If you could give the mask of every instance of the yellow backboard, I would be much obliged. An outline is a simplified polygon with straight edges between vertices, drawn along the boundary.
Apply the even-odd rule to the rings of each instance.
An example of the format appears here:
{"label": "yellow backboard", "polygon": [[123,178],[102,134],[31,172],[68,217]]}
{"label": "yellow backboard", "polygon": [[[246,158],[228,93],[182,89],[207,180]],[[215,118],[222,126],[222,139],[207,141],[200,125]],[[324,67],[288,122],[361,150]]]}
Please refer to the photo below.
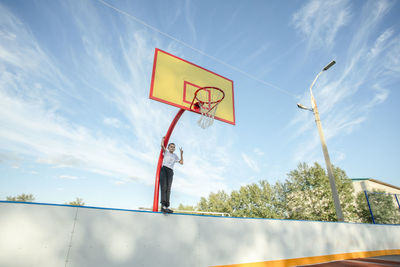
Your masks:
{"label": "yellow backboard", "polygon": [[218,106],[215,116],[215,119],[235,125],[234,98],[233,81],[206,69],[178,57],[156,48],[155,52],[153,69],[150,92],[150,98],[171,105],[198,113],[200,112],[190,108],[196,90],[203,87],[216,87],[220,89],[225,93],[225,97]]}

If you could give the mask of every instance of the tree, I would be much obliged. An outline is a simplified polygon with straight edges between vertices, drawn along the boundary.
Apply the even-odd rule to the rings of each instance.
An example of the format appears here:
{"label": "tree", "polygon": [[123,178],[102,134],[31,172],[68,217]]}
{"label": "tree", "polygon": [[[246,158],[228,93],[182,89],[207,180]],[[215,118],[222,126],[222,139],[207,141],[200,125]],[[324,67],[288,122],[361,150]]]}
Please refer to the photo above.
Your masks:
{"label": "tree", "polygon": [[275,192],[279,192],[275,187],[270,185],[267,181],[260,181],[258,184],[254,183],[249,185],[243,186],[238,190],[232,191],[230,195],[223,191],[219,191],[216,193],[210,193],[207,199],[203,197],[197,205],[197,210],[201,211],[226,213],[232,216],[237,217],[273,218],[284,218],[281,211],[280,205],[278,205],[280,202],[279,196]]}
{"label": "tree", "polygon": [[214,212],[218,212],[231,214],[232,212],[232,208],[230,204],[230,199],[229,195],[222,190],[215,193],[210,193],[208,199],[202,197],[197,205],[197,210],[201,211]]}
{"label": "tree", "polygon": [[84,200],[80,198],[78,198],[77,197],[75,201],[71,201],[71,202],[65,204],[76,206],[83,206],[86,204],[82,201]]}
{"label": "tree", "polygon": [[232,191],[231,196],[230,203],[232,210],[232,215],[238,217],[270,218],[282,218],[284,217],[279,207],[280,202],[279,197],[276,193],[277,189],[264,180],[259,182],[258,184],[254,183],[249,185],[243,186],[237,191]]}
{"label": "tree", "polygon": [[197,209],[193,206],[180,204],[178,207],[178,210],[183,211],[194,211]]}
{"label": "tree", "polygon": [[[392,196],[385,193],[385,191],[379,190],[374,189],[373,192],[368,192],[368,198],[374,217],[375,223],[386,224],[400,224],[400,215],[399,211],[394,202]],[[356,200],[357,210],[357,214],[360,221],[366,223],[373,223],[366,198],[364,192],[358,192]]]}
{"label": "tree", "polygon": [[[305,163],[300,163],[297,169],[290,172],[284,186],[284,191],[287,215],[289,219],[313,220],[324,221],[337,221],[333,200],[328,177],[324,169],[318,163],[314,163],[314,166],[310,167]],[[343,170],[333,167],[333,172],[344,216],[346,221],[353,221],[356,216],[354,206],[354,198],[353,194],[354,190],[351,181],[347,176]]]}
{"label": "tree", "polygon": [[[207,199],[203,197],[197,205],[197,209],[201,211],[224,212],[236,217],[247,217],[270,218],[311,220],[326,221],[337,221],[333,200],[328,177],[324,169],[317,163],[310,167],[305,163],[300,163],[297,168],[289,173],[287,180],[283,183],[278,182],[274,185],[269,184],[266,180],[248,185],[242,186],[239,190],[235,190],[229,195],[223,191],[216,193],[210,193]],[[354,191],[351,180],[349,179],[344,171],[339,168],[333,167],[333,171],[344,216],[346,221],[354,221],[357,217],[354,206]]]}
{"label": "tree", "polygon": [[15,197],[9,196],[6,197],[7,202],[8,201],[12,201],[29,202],[33,202],[35,200],[35,196],[34,198],[33,194],[22,194]]}

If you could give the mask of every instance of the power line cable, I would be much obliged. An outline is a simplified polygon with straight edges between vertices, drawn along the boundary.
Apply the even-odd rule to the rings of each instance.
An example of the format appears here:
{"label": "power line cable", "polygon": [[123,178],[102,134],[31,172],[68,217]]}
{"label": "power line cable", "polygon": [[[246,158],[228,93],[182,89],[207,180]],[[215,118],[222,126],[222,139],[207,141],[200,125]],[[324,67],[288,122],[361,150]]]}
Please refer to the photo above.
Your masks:
{"label": "power line cable", "polygon": [[248,73],[236,67],[217,58],[213,56],[209,55],[202,51],[176,38],[171,35],[166,33],[130,14],[106,2],[102,0],[97,0],[97,1],[119,13],[124,15],[147,27],[152,30],[157,32],[162,35],[173,40],[178,43],[191,49],[199,53],[232,69],[252,79],[265,85],[273,88],[281,92],[291,96],[297,99],[300,98],[286,90],[282,89],[277,86],[260,79],[251,74]]}

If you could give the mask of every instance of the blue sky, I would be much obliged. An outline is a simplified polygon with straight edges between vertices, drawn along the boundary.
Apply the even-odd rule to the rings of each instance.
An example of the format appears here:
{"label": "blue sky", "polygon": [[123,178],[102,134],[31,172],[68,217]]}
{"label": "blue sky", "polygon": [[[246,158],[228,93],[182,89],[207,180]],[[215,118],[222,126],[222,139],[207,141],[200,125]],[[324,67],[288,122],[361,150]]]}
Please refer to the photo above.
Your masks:
{"label": "blue sky", "polygon": [[154,52],[157,47],[217,73],[234,81],[236,117],[236,126],[216,121],[211,128],[204,130],[197,126],[198,114],[185,112],[175,128],[171,140],[184,149],[184,166],[176,166],[172,192],[172,206],[197,203],[200,197],[219,190],[232,191],[244,185],[264,179],[272,183],[285,180],[289,172],[301,162],[325,164],[313,113],[296,108],[297,102],[310,106],[309,87],[317,73],[332,60],[338,62],[320,77],[313,89],[318,106],[332,163],[345,170],[350,178],[371,177],[399,187],[400,144],[398,137],[399,127],[400,83],[400,3],[396,1],[180,1],[114,1],[110,0],[52,1],[1,1],[0,8],[0,199],[24,193],[34,194],[37,202],[64,203],[81,197],[87,205],[120,208],[152,207],[155,173],[161,140],[178,109],[149,99],[149,93]]}

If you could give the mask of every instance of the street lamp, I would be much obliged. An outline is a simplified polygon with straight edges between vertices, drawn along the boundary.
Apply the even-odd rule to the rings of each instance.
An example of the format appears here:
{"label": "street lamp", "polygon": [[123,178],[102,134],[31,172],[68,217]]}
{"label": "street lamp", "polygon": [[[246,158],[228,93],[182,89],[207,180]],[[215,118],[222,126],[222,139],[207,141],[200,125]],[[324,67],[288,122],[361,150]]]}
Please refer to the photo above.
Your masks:
{"label": "street lamp", "polygon": [[312,88],[317,80],[321,73],[327,70],[331,67],[337,62],[332,61],[322,69],[317,75],[310,87],[311,102],[312,108],[308,108],[301,104],[297,104],[298,108],[308,110],[313,112],[315,117],[315,121],[317,126],[321,142],[327,170],[334,203],[336,214],[338,221],[344,221],[343,213],[341,207],[335,182],[334,178],[331,164],[323,132],[319,114],[316,102],[312,92]]}
{"label": "street lamp", "polygon": [[313,111],[312,108],[309,108],[301,104],[297,103],[298,108],[310,111]]}

